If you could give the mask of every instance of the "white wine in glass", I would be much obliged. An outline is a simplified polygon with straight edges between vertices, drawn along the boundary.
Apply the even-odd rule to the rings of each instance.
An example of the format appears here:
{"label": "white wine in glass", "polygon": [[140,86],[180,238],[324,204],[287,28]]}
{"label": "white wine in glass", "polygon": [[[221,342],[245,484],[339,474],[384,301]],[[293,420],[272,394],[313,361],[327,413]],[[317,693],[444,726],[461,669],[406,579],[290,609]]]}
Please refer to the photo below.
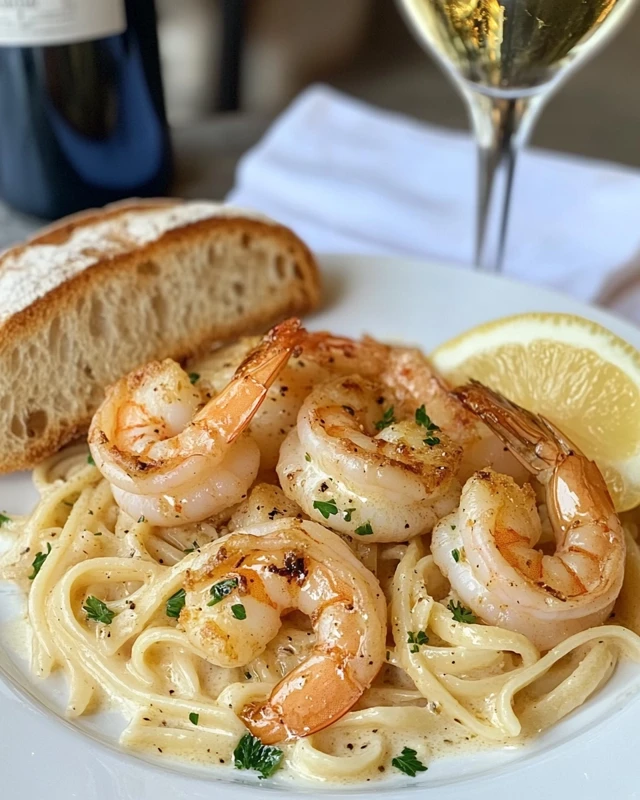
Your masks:
{"label": "white wine in glass", "polygon": [[517,152],[527,139],[538,112],[562,79],[619,28],[627,18],[636,0],[398,0],[406,16],[421,42],[433,53],[451,76],[466,100],[479,148],[478,210],[475,261],[477,267],[489,271],[500,271],[504,254],[512,183]]}

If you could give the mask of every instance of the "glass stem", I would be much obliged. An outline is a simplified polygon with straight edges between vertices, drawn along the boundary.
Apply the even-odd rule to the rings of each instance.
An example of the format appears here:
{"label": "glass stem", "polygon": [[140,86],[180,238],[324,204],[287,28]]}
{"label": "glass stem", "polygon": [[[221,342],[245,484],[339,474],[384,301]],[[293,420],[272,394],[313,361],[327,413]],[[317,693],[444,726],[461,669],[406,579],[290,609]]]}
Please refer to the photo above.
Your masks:
{"label": "glass stem", "polygon": [[541,104],[539,96],[516,98],[505,98],[493,97],[473,91],[465,87],[464,92],[469,108],[478,146],[478,186],[475,267],[483,271],[496,273],[501,272],[505,248],[512,187],[517,154],[529,135]]}

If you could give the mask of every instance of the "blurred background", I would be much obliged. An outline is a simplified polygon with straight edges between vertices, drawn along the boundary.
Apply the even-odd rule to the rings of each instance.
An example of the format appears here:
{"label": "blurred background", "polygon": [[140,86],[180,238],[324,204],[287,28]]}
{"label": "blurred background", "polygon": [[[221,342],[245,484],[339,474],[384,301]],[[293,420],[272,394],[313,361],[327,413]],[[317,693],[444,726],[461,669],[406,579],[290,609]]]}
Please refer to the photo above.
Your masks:
{"label": "blurred background", "polygon": [[[169,121],[179,128],[199,122],[223,109],[237,109],[244,113],[225,125],[207,128],[210,135],[219,136],[221,149],[230,136],[238,148],[250,145],[277,112],[310,82],[323,81],[364,100],[442,126],[468,128],[465,110],[453,87],[411,35],[392,0],[176,0],[157,0],[160,44]],[[551,101],[535,129],[533,145],[640,167],[640,70],[638,66],[640,14],[636,13],[614,41],[570,78]],[[241,41],[241,52],[223,51],[222,42]],[[244,7],[243,30],[232,16]],[[235,67],[239,68],[237,93],[233,87]],[[221,81],[223,63],[226,80]]]}

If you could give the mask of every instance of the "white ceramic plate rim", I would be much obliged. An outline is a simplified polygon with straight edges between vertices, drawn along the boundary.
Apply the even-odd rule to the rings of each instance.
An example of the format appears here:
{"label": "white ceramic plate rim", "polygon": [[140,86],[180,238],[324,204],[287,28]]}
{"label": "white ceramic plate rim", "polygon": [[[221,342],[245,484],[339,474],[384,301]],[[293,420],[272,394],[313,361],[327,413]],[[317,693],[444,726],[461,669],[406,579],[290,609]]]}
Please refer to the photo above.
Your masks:
{"label": "white ceramic plate rim", "polygon": [[[235,784],[207,779],[205,770],[187,771],[175,763],[160,764],[123,752],[97,729],[77,727],[57,717],[43,688],[25,677],[4,649],[0,635],[0,760],[4,796],[11,800],[65,800],[78,795],[87,800],[168,800],[209,798],[217,790],[231,800],[250,800],[258,787],[267,797],[282,800],[322,793],[326,797],[419,797],[455,800],[471,795],[478,800],[511,800],[516,792],[519,800],[573,796],[591,800],[607,795],[615,798],[634,797],[637,790],[636,751],[637,694],[640,689],[640,668],[627,664],[606,698],[594,698],[585,713],[557,730],[533,752],[522,752],[514,763],[478,764],[471,776],[463,774],[465,765],[459,764],[461,775],[452,777],[451,765],[443,772],[437,761],[420,782],[402,778],[392,786],[369,784],[356,789],[274,786],[268,782]],[[381,338],[413,341],[429,349],[450,336],[480,322],[523,311],[561,311],[584,315],[605,325],[635,345],[640,347],[640,330],[606,313],[545,289],[410,259],[345,256],[322,257],[327,292],[325,308],[309,320],[309,326],[352,335],[368,332]],[[27,475],[0,479],[0,507],[10,507],[27,483]]]}

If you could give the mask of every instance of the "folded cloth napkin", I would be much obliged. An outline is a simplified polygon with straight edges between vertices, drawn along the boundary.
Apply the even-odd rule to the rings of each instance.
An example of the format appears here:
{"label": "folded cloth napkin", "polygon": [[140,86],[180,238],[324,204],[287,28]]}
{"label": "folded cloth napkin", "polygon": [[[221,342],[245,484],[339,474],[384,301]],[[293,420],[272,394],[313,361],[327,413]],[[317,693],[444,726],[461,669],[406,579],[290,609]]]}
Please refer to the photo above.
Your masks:
{"label": "folded cloth napkin", "polygon": [[[260,143],[243,157],[228,202],[261,210],[295,229],[317,252],[384,254],[402,254],[461,264],[471,263],[474,231],[476,150],[470,135],[419,123],[399,115],[381,111],[324,86],[313,86],[300,95],[272,126]],[[504,273],[526,281],[544,284],[588,301],[609,305],[625,316],[640,322],[640,170],[532,149],[524,152],[517,168]]]}

